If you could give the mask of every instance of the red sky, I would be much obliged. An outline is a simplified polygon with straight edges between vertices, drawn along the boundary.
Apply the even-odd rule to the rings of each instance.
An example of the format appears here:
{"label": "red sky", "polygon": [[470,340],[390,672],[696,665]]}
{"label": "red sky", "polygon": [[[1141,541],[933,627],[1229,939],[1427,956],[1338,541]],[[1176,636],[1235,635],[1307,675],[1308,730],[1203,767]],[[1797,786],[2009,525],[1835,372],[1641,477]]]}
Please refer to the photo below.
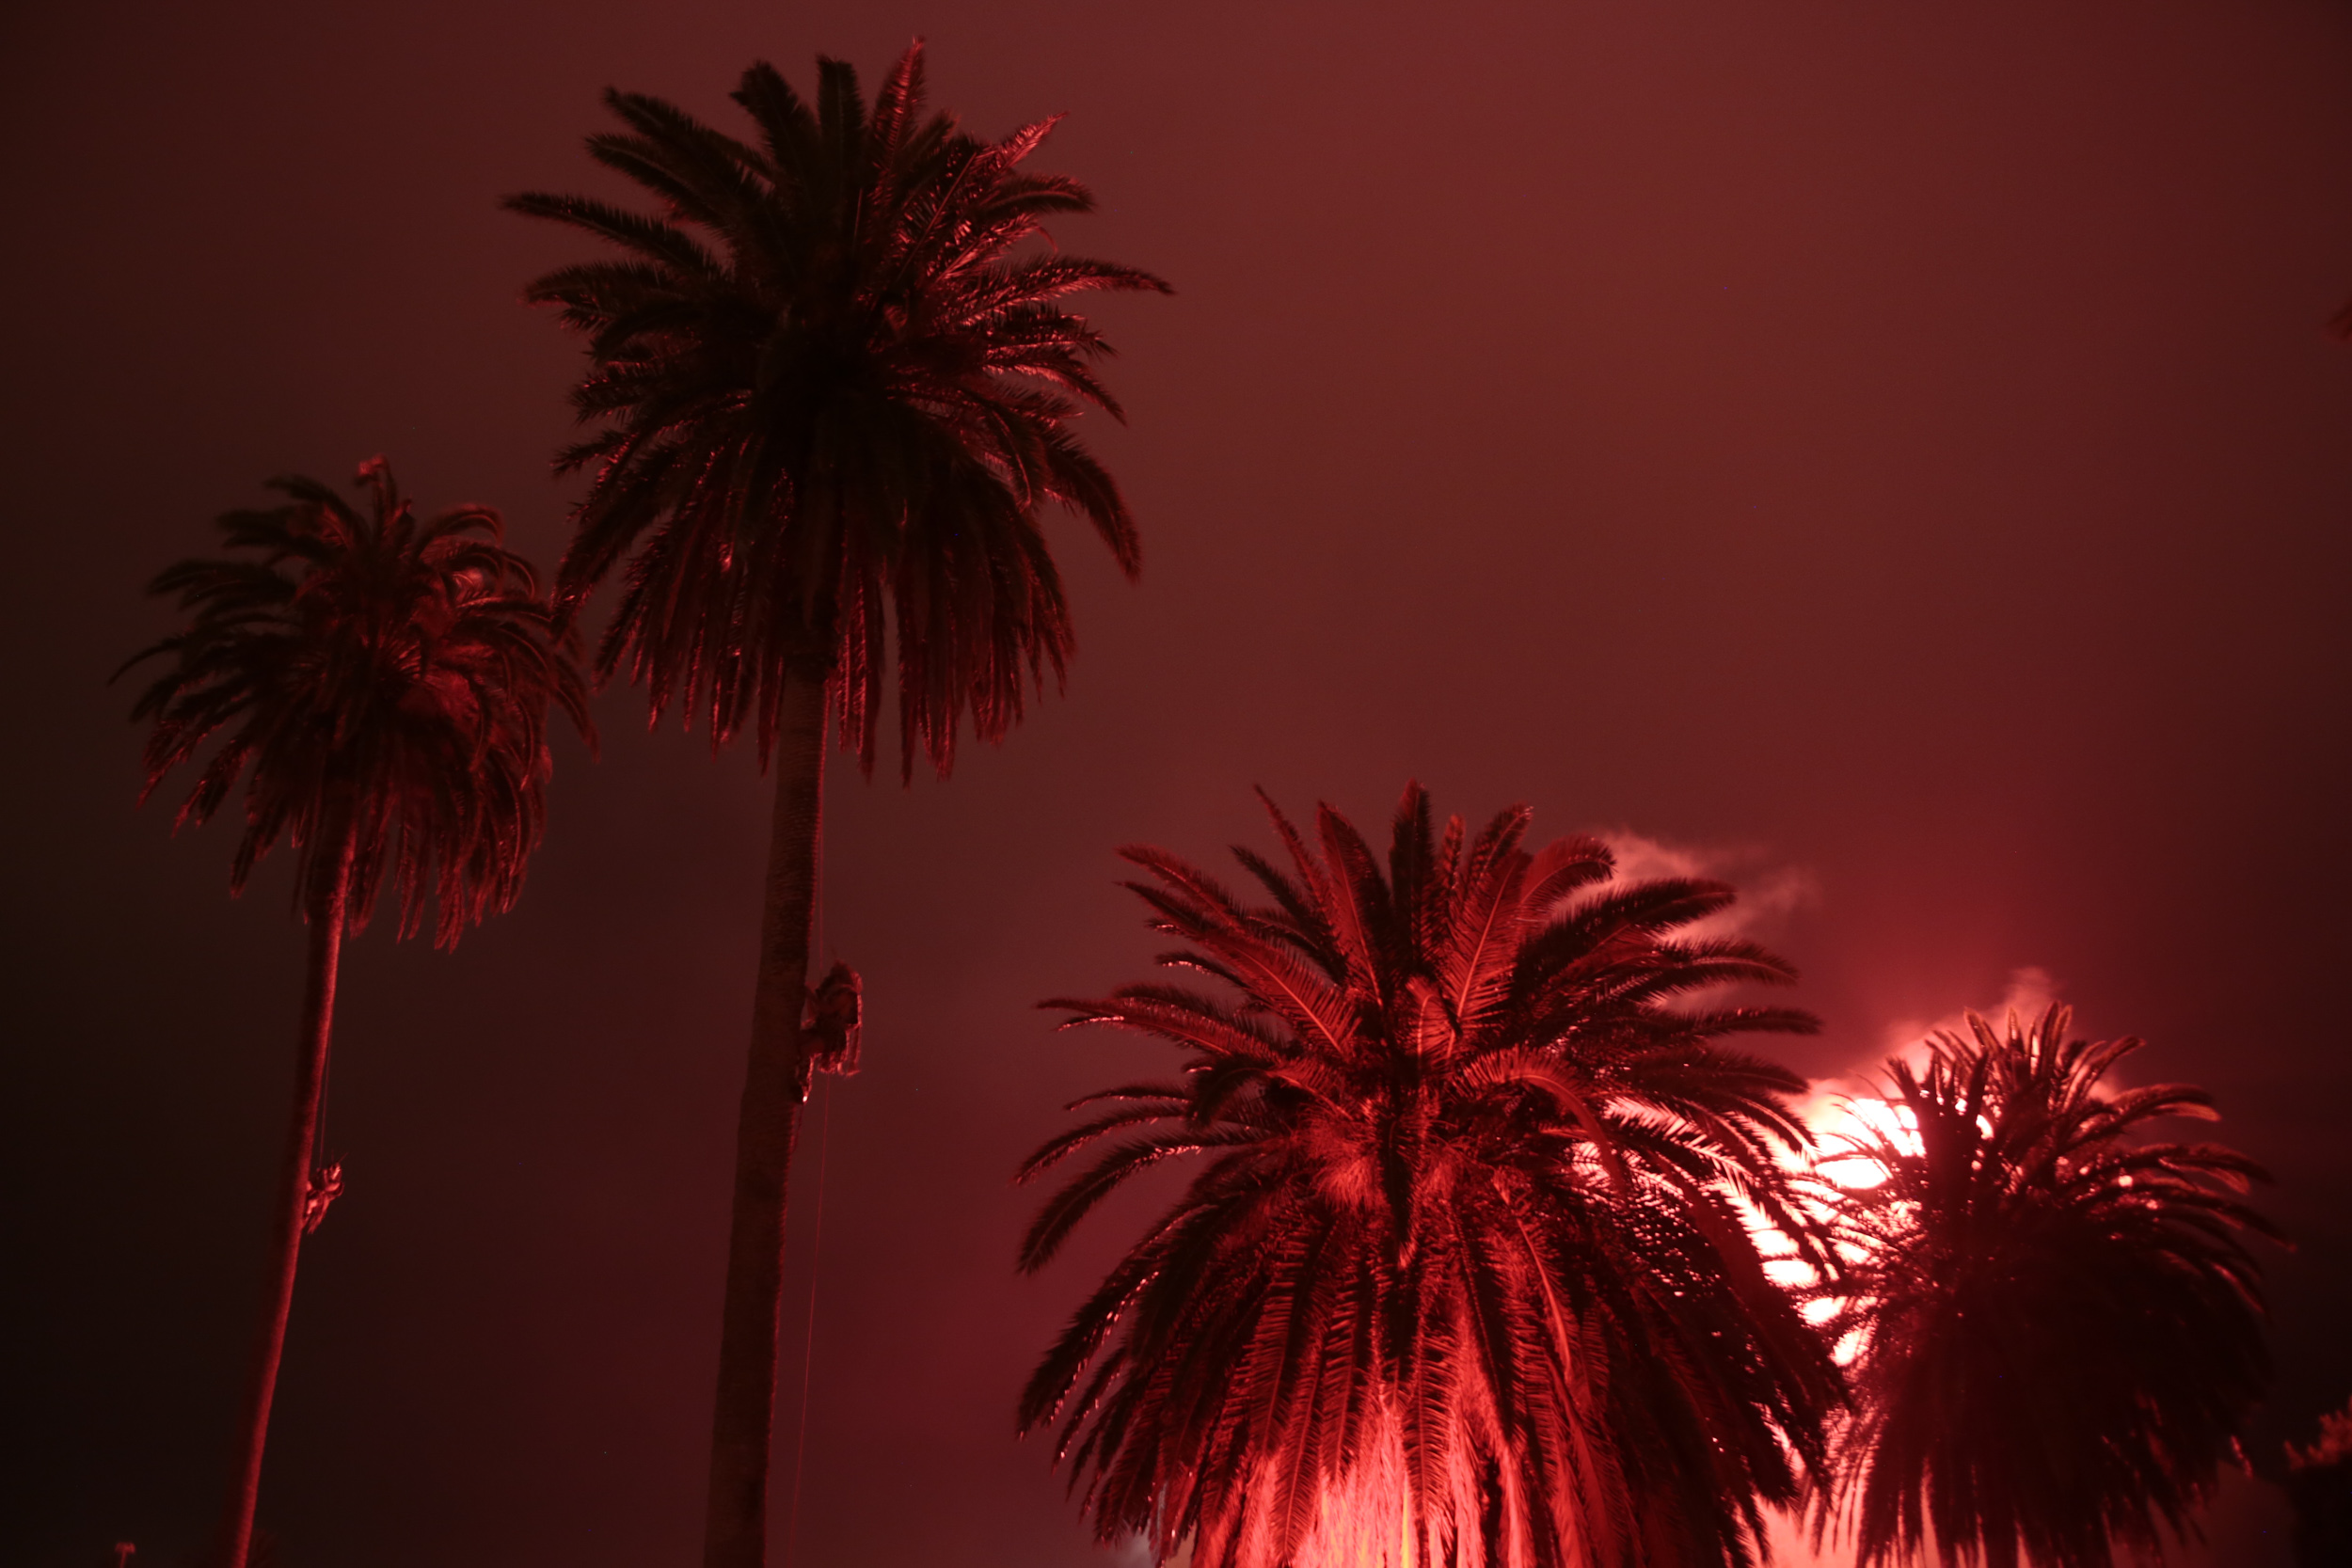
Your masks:
{"label": "red sky", "polygon": [[[1078,528],[1060,530],[1082,641],[1069,693],[945,786],[834,779],[824,934],[867,980],[866,1072],[833,1090],[797,1563],[1048,1568],[1100,1562],[1038,1448],[1010,1438],[1012,1391],[1134,1211],[1040,1281],[1012,1276],[1011,1243],[1034,1200],[1005,1179],[1073,1096],[1130,1071],[1143,1048],[1053,1034],[1033,1001],[1139,977],[1153,951],[1110,851],[1141,838],[1207,860],[1262,832],[1248,786],[1380,819],[1409,775],[1469,816],[1526,800],[1542,832],[1626,829],[1810,893],[1765,921],[1830,1028],[1789,1058],[1814,1073],[1873,1057],[1897,1025],[1998,1002],[2019,968],[2044,970],[2091,1033],[2148,1036],[2144,1073],[2210,1085],[2302,1247],[2278,1263],[2280,1392],[2252,1446],[2265,1454],[2352,1392],[2352,1072],[2343,1017],[2352,355],[2321,333],[2352,287],[2352,10],[2334,3],[1279,5],[667,5],[17,7],[0,24],[8,198],[5,645],[15,715],[6,800],[6,1413],[20,1458],[0,1481],[0,1559],[36,1564],[186,1561],[210,1526],[255,1292],[290,1059],[300,944],[278,880],[226,900],[227,831],[169,838],[164,811],[133,812],[137,738],[104,674],[166,623],[139,585],[282,468],[338,478],[380,450],[425,502],[492,501],[524,549],[553,562],[567,492],[546,477],[577,349],[516,294],[576,242],[498,212],[501,193],[581,186],[607,83],[664,94],[711,117],[755,56],[805,79],[819,50],[878,73],[914,34],[930,38],[936,96],[981,133],[1069,110],[1041,162],[1091,182],[1104,208],[1062,243],[1162,272],[1180,293],[1105,306],[1131,427],[1096,431],[1145,527],[1146,576],[1130,589]],[[522,907],[446,957],[373,930],[351,953],[328,1132],[349,1192],[307,1252],[262,1511],[290,1568],[691,1560],[764,813],[750,759],[641,729],[637,693],[603,698],[604,761],[563,755],[549,838]],[[790,1244],[797,1302],[815,1249],[805,1224]],[[2241,1520],[2234,1561],[2278,1560]]]}

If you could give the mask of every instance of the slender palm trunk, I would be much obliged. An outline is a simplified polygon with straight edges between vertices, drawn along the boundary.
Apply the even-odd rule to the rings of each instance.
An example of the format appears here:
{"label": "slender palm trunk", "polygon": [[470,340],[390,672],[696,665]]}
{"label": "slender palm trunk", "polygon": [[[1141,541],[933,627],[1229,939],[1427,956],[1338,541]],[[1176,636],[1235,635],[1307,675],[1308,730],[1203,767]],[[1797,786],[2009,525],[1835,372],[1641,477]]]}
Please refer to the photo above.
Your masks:
{"label": "slender palm trunk", "polygon": [[239,1459],[222,1525],[218,1568],[244,1568],[249,1554],[269,1418],[289,1321],[311,1172],[319,1111],[328,1053],[341,947],[347,918],[352,847],[347,829],[336,833],[334,870],[310,912],[310,947],[293,1113],[281,1163],[265,1313],[250,1370],[239,1432]]}
{"label": "slender palm trunk", "polygon": [[753,1030],[739,1118],[728,1260],[712,1436],[704,1555],[705,1568],[764,1568],[772,1428],[781,1317],[783,1245],[789,1168],[808,1076],[802,1034],[812,932],[825,746],[826,689],[822,676],[794,670],[784,685],[773,764],[776,774]]}

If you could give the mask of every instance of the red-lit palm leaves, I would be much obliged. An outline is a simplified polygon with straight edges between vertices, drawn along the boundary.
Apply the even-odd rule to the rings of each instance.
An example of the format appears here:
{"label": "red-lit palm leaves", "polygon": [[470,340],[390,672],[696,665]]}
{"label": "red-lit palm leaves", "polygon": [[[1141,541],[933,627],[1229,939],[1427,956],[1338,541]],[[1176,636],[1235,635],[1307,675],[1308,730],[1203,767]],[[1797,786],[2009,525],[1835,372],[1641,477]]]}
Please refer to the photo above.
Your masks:
{"label": "red-lit palm leaves", "polygon": [[647,683],[656,718],[675,699],[723,743],[748,721],[778,773],[753,1036],[742,1095],[705,1550],[710,1568],[757,1568],[763,1560],[787,1179],[811,1055],[803,1034],[828,706],[870,768],[894,624],[902,763],[920,746],[946,774],[962,719],[993,741],[1019,719],[1030,685],[1061,672],[1072,646],[1064,594],[1037,519],[1049,503],[1084,515],[1131,574],[1139,559],[1132,520],[1115,483],[1069,430],[1084,404],[1119,411],[1093,371],[1106,345],[1062,300],[1081,291],[1164,289],[1146,273],[1033,246],[1052,215],[1090,211],[1092,198],[1073,180],[1024,172],[1051,120],[985,144],[925,109],[919,48],[905,55],[867,109],[850,66],[823,59],[813,110],[765,63],[747,71],[734,97],[755,122],[755,141],[727,137],[655,97],[607,94],[626,131],[590,138],[591,155],[660,198],[659,218],[578,196],[517,196],[512,208],[587,230],[626,254],[549,273],[529,290],[588,339],[590,368],[573,401],[596,432],[559,459],[595,474],[561,573],[561,594],[575,604],[628,557],[627,583],[599,660]]}
{"label": "red-lit palm leaves", "polygon": [[477,505],[418,519],[379,458],[359,469],[370,508],[357,511],[327,486],[298,477],[273,482],[289,504],[219,518],[231,559],[185,560],[156,577],[151,591],[177,596],[190,625],[133,658],[171,661],[137,701],[133,718],[154,721],[146,752],[147,794],[217,741],[177,820],[207,821],[245,779],[246,830],[230,874],[233,892],[280,837],[296,847],[296,902],[311,927],[294,1113],[280,1175],[264,1333],[248,1386],[220,1561],[239,1565],[247,1556],[268,1418],[302,1236],[332,1192],[313,1185],[313,1145],[342,936],[364,927],[386,877],[398,884],[403,934],[419,927],[428,896],[437,904],[437,940],[450,945],[469,924],[512,905],[540,832],[548,759],[545,715],[553,701],[585,731],[584,688],[524,560],[500,546],[498,515]]}
{"label": "red-lit palm leaves", "polygon": [[1041,1267],[1086,1213],[1132,1176],[1170,1158],[1207,1161],[1188,1189],[1113,1270],[1032,1377],[1020,1412],[1025,1431],[1061,1419],[1058,1451],[1078,1467],[1100,1536],[1142,1532],[1164,1561],[1191,1535],[1199,1568],[1460,1562],[1522,1565],[1744,1562],[1759,1527],[1756,1499],[1793,1500],[1841,1389],[1820,1339],[1772,1282],[1726,1192],[1741,1194],[1801,1239],[1776,1153],[1804,1137],[1782,1098],[1804,1082],[1779,1066],[1711,1044],[1728,1034],[1811,1029],[1806,1014],[1748,1006],[1685,1011],[1676,999],[1721,983],[1787,981],[1787,966],[1748,942],[1676,935],[1733,901],[1726,886],[1685,879],[1613,885],[1610,851],[1585,837],[1522,851],[1525,811],[1505,812],[1468,844],[1458,818],[1433,839],[1426,796],[1415,788],[1402,801],[1386,872],[1349,823],[1325,808],[1317,854],[1276,814],[1289,866],[1235,851],[1274,903],[1249,906],[1164,850],[1127,850],[1152,880],[1131,884],[1186,947],[1168,959],[1225,983],[1232,996],[1150,984],[1057,1007],[1175,1043],[1189,1053],[1183,1078],[1093,1096],[1112,1108],[1033,1155],[1024,1177],[1125,1133],[1046,1206],[1024,1243],[1023,1267]]}
{"label": "red-lit palm leaves", "polygon": [[2276,1232],[2238,1197],[2261,1170],[2225,1147],[2143,1141],[2147,1124],[2167,1117],[2213,1117],[2209,1096],[2186,1085],[2103,1090],[2102,1079],[2142,1042],[2066,1040],[2070,1011],[2055,1006],[2027,1030],[2012,1015],[2004,1033],[1971,1016],[1972,1037],[1935,1036],[1924,1071],[1892,1065],[1894,1126],[1855,1136],[1851,1150],[1885,1169],[1885,1180],[1843,1200],[1848,1245],[1860,1259],[1837,1285],[1856,1302],[1843,1324],[1867,1336],[1853,1370],[1858,1412],[1840,1442],[1843,1501],[1852,1507],[1864,1562],[1915,1560],[1931,1540],[1943,1561],[2012,1568],[2022,1560],[2049,1568],[2107,1568],[2115,1543],[2153,1551],[2160,1523],[2178,1532],[2208,1493],[2267,1376],[2258,1271],[2242,1237]]}

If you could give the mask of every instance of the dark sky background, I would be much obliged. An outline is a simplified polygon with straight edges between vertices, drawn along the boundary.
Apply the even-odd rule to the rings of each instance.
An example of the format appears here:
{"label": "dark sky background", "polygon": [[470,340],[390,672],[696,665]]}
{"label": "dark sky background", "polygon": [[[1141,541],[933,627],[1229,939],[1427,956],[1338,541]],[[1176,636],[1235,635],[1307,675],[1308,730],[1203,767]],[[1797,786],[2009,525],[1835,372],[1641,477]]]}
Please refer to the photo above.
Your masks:
{"label": "dark sky background", "polygon": [[[1034,1001],[1141,976],[1152,950],[1111,851],[1140,838],[1206,859],[1263,832],[1249,786],[1382,820],[1407,776],[1471,816],[1527,800],[1540,832],[1628,831],[1778,891],[1757,929],[1797,959],[1827,1031],[1788,1059],[1830,1075],[2042,970],[2092,1034],[2147,1036],[2136,1073],[2210,1085],[2301,1248],[2275,1261],[2279,1390],[2249,1446],[2265,1462],[2352,1392],[2352,1074],[2344,1032],[2352,356],[2321,330],[2352,289],[2352,11],[2334,0],[1567,4],[444,4],[13,7],[0,25],[0,153],[8,180],[5,653],[5,1338],[0,1561],[188,1563],[211,1529],[257,1292],[302,959],[280,865],[241,902],[224,895],[230,829],[170,837],[166,810],[134,811],[138,737],[106,673],[168,621],[140,585],[284,468],[338,479],[379,451],[426,504],[497,503],[522,549],[553,562],[569,492],[547,476],[578,351],[518,289],[582,245],[497,210],[501,193],[594,184],[580,144],[607,83],[665,94],[710,117],[755,56],[805,80],[819,50],[879,74],[912,35],[930,38],[937,100],[991,135],[1041,112],[1072,116],[1039,161],[1091,182],[1104,201],[1063,243],[1164,273],[1179,295],[1104,306],[1132,426],[1093,430],[1146,529],[1147,573],[1130,588],[1079,529],[1059,529],[1083,646],[1067,693],[945,785],[833,774],[823,937],[868,983],[867,1070],[812,1103],[791,1250],[793,1347],[817,1310],[794,1563],[1054,1568],[1101,1562],[1038,1445],[1010,1435],[1016,1385],[1137,1212],[1117,1212],[1043,1279],[1014,1277],[1012,1243],[1036,1199],[1006,1180],[1071,1097],[1130,1073],[1146,1048],[1054,1033]],[[373,929],[349,953],[327,1136],[349,1192],[306,1253],[262,1506],[288,1568],[692,1561],[765,810],[752,759],[643,727],[640,693],[612,690],[602,762],[562,752],[548,838],[521,907],[445,956]],[[2276,1506],[2244,1487],[2218,1526],[2227,1561],[2277,1562]],[[787,1478],[803,1401],[796,1354],[781,1400]]]}

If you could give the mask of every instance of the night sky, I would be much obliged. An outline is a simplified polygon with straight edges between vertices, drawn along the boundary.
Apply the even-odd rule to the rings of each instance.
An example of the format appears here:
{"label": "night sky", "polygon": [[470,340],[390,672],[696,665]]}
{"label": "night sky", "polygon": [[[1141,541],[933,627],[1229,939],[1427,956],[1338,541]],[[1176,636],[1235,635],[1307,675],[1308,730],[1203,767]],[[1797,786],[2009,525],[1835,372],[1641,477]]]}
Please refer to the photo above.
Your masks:
{"label": "night sky", "polygon": [[[1090,182],[1104,205],[1061,243],[1160,272],[1178,294],[1098,303],[1131,425],[1088,420],[1144,528],[1146,572],[1130,587],[1081,526],[1056,525],[1081,641],[1067,694],[943,784],[832,772],[821,947],[866,979],[866,1070],[811,1101],[790,1245],[779,1536],[808,1378],[795,1564],[1032,1568],[1104,1563],[1011,1407],[1026,1368],[1140,1212],[1115,1209],[1041,1279],[1013,1275],[1013,1241],[1038,1198],[1007,1180],[1073,1098],[1157,1060],[1147,1045],[1054,1032],[1034,1002],[1143,977],[1154,950],[1112,850],[1144,839],[1208,862],[1264,832],[1249,786],[1381,822],[1408,776],[1473,819],[1523,800],[1541,836],[1601,829],[1766,890],[1753,929],[1794,958],[1827,1031],[1786,1058],[1819,1076],[1873,1062],[1904,1031],[2042,987],[2077,1004],[2081,1033],[2148,1037],[2136,1074],[2210,1086],[2229,1139],[2275,1168],[2278,1392],[2248,1445],[2263,1463],[2352,1392],[2352,1046],[2347,1046],[2352,357],[2323,327],[2352,293],[2352,11],[2338,0],[1347,5],[451,4],[14,7],[0,25],[7,196],[5,920],[0,1561],[189,1563],[213,1527],[260,1279],[303,958],[281,860],[232,904],[230,826],[171,837],[167,808],[135,809],[139,737],[111,668],[169,624],[142,583],[286,468],[340,481],[379,451],[426,506],[483,499],[551,567],[573,489],[548,477],[579,350],[519,290],[586,244],[498,210],[514,190],[604,188],[580,150],[608,83],[665,95],[727,125],[726,89],[759,56],[806,84],[819,51],[878,75],[914,35],[929,39],[935,98],[983,135],[1069,110],[1038,163]],[[766,808],[752,757],[644,725],[641,692],[603,696],[604,758],[560,752],[548,837],[520,907],[443,956],[378,924],[348,952],[326,1138],[348,1192],[305,1253],[261,1510],[286,1568],[693,1561]],[[2276,1505],[2242,1487],[2218,1523],[2230,1561],[2278,1562]]]}

